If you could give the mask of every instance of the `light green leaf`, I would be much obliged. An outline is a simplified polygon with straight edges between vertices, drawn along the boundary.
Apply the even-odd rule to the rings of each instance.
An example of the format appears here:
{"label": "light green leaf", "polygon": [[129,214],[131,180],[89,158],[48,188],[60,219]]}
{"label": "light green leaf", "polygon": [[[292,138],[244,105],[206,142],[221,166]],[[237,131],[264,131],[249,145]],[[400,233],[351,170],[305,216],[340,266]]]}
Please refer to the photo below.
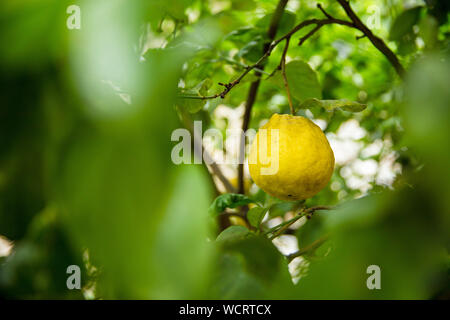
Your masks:
{"label": "light green leaf", "polygon": [[227,208],[234,208],[255,202],[254,200],[242,194],[237,194],[230,193],[224,194],[219,196],[214,200],[209,209],[210,214],[214,215],[223,212]]}
{"label": "light green leaf", "polygon": [[251,0],[241,1],[243,0],[233,0],[232,3],[232,9],[239,11],[248,11],[253,10],[256,8],[256,4],[255,1]]}
{"label": "light green leaf", "polygon": [[[295,60],[290,62],[286,64],[286,75],[292,96],[299,101],[303,101],[309,98],[316,98],[320,99],[322,96],[321,91],[321,87],[318,80],[316,72],[305,62],[299,60]],[[280,88],[285,88],[281,73],[279,71],[273,78]]]}
{"label": "light green leaf", "polygon": [[430,15],[427,15],[421,20],[420,25],[420,29],[419,33],[420,37],[424,40],[426,47],[431,48],[433,48],[436,44],[438,40],[438,23],[436,19]]}
{"label": "light green leaf", "polygon": [[246,238],[250,233],[250,231],[246,228],[242,226],[231,226],[226,229],[219,234],[216,240],[216,241],[224,243],[228,243],[241,240]]}
{"label": "light green leaf", "polygon": [[397,17],[391,27],[389,36],[389,40],[393,40],[396,41],[400,40],[402,36],[403,36],[411,31],[413,26],[417,23],[420,13],[422,7],[414,7],[403,12]]}
{"label": "light green leaf", "polygon": [[352,101],[344,99],[338,100],[321,100],[313,98],[305,100],[300,106],[300,109],[322,108],[328,111],[332,111],[336,109],[340,109],[345,111],[354,112],[358,112],[362,111],[366,109],[367,105]]}
{"label": "light green leaf", "polygon": [[[206,101],[202,99],[180,98],[177,104],[186,110],[190,113],[195,113],[201,110],[205,104]],[[194,88],[183,91],[182,95],[197,96],[206,96],[209,89],[213,84],[211,79],[208,78],[198,83]]]}
{"label": "light green leaf", "polygon": [[[177,105],[190,113],[195,113],[201,110],[205,104],[205,100],[201,99],[183,98],[179,98],[177,102]],[[196,96],[201,96],[197,93],[193,92],[189,90],[185,92],[182,94]]]}
{"label": "light green leaf", "polygon": [[255,207],[251,209],[250,209],[247,214],[247,218],[250,224],[251,225],[256,228],[258,228],[268,209],[269,208]]}
{"label": "light green leaf", "polygon": [[211,79],[208,78],[200,82],[196,87],[197,88],[200,95],[204,96],[208,94],[208,90],[209,90],[213,83]]}

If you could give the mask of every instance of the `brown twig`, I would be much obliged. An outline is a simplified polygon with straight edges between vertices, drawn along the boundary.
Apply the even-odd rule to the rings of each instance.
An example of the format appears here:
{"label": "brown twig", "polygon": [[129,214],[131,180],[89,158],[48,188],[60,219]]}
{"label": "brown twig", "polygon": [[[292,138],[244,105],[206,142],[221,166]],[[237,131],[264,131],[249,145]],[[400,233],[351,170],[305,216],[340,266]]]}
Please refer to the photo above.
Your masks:
{"label": "brown twig", "polygon": [[[250,71],[255,69],[256,75],[260,76],[264,68],[261,64],[271,53],[276,46],[281,42],[291,37],[297,32],[307,26],[312,25],[316,26],[298,41],[301,46],[305,41],[319,30],[322,26],[330,24],[336,24],[350,27],[361,31],[364,35],[355,37],[359,39],[367,37],[379,51],[385,55],[401,78],[404,76],[405,70],[394,53],[387,46],[384,41],[373,34],[370,29],[365,26],[351,8],[349,2],[345,0],[337,0],[344,9],[351,21],[334,18],[324,10],[322,6],[318,3],[318,7],[327,18],[325,19],[312,19],[306,20],[297,25],[286,34],[272,43],[269,43],[264,46],[263,55],[256,63],[245,67],[245,70],[237,79],[226,84],[220,84],[226,87],[222,92],[208,96],[200,96],[188,95],[180,96],[181,98],[196,99],[214,99],[219,97],[224,98],[232,88],[236,86]],[[251,102],[259,86],[259,80],[253,82],[246,101]],[[279,67],[267,77],[270,78]],[[275,35],[277,29],[269,34]],[[279,5],[286,2],[282,0]],[[274,39],[269,37],[270,40]],[[285,5],[284,3],[283,10]]]}
{"label": "brown twig", "polygon": [[325,16],[329,19],[333,19],[333,17],[324,10],[320,3],[318,3],[317,6]]}
{"label": "brown twig", "polygon": [[298,45],[300,46],[309,38],[315,33],[324,25],[321,24],[317,24],[313,29],[300,39]]}
{"label": "brown twig", "polygon": [[306,216],[308,220],[311,219],[312,215],[317,211],[322,210],[331,210],[332,208],[333,207],[325,206],[314,206],[316,207],[306,208],[302,208],[300,211],[296,216],[285,223],[282,223],[280,228],[276,230],[273,234],[269,239],[272,240],[285,233],[286,230],[293,224],[301,218]]}
{"label": "brown twig", "polygon": [[366,37],[366,36],[364,33],[363,35],[357,36],[355,36],[356,40],[359,40]]}
{"label": "brown twig", "polygon": [[403,78],[405,71],[403,67],[399,61],[397,57],[389,47],[385,43],[382,39],[374,35],[370,29],[366,26],[363,23],[360,19],[355,13],[351,7],[349,1],[345,0],[337,0],[346,13],[353,23],[355,28],[361,31],[372,43],[379,51],[385,55],[396,71],[399,76]]}

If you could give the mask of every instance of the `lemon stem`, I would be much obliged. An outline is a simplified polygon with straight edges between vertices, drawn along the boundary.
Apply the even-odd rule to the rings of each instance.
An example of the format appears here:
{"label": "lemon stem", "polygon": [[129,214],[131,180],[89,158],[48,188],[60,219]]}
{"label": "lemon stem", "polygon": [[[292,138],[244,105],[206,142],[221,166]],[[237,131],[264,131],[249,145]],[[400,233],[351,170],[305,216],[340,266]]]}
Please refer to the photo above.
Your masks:
{"label": "lemon stem", "polygon": [[289,47],[290,37],[286,37],[286,43],[282,54],[281,63],[282,76],[284,81],[284,83],[286,90],[291,114],[295,116],[295,111],[293,107],[293,104],[290,90],[287,78],[286,71],[286,55]]}

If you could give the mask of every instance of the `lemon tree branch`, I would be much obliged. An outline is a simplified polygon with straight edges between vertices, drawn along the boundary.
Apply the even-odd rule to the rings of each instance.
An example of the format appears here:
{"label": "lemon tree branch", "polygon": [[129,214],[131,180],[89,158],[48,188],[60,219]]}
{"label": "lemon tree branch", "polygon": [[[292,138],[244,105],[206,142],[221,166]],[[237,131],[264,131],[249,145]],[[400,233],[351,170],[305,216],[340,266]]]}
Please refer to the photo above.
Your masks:
{"label": "lemon tree branch", "polygon": [[383,53],[392,65],[400,77],[404,76],[405,71],[403,67],[399,61],[397,57],[389,47],[385,43],[382,39],[374,35],[372,31],[363,23],[353,10],[350,5],[349,1],[345,0],[337,0],[346,13],[353,23],[353,27],[361,31],[372,43],[381,53]]}
{"label": "lemon tree branch", "polygon": [[272,240],[281,235],[284,234],[289,227],[301,218],[306,216],[308,220],[309,219],[310,219],[316,211],[323,210],[330,210],[334,208],[327,206],[315,206],[313,207],[307,208],[303,208],[299,211],[297,215],[289,220],[284,222],[265,232],[265,234],[269,234],[272,233],[272,236],[268,239]]}
{"label": "lemon tree branch", "polygon": [[[388,47],[382,39],[374,35],[372,31],[366,26],[363,23],[353,10],[347,0],[337,0],[344,10],[351,21],[335,18],[328,14],[320,4],[316,5],[326,17],[325,19],[309,19],[302,22],[297,25],[286,34],[270,44],[266,45],[262,57],[253,65],[244,66],[244,71],[237,79],[225,84],[218,83],[225,87],[222,91],[216,94],[207,96],[189,95],[183,95],[179,97],[190,99],[200,99],[204,100],[208,99],[223,98],[229,93],[231,89],[241,82],[241,81],[250,71],[255,70],[257,76],[260,76],[264,71],[262,64],[270,55],[274,48],[281,42],[290,38],[297,32],[310,25],[316,26],[298,41],[300,46],[309,38],[316,33],[323,25],[336,24],[350,27],[360,31],[364,34],[355,38],[359,39],[367,37],[378,50],[386,57],[400,77],[403,77],[405,71],[399,60],[392,50]],[[247,102],[254,103],[253,98],[256,94],[260,79],[253,82],[248,94]],[[280,1],[278,9],[284,4],[280,14],[280,18],[287,1]],[[274,32],[269,33],[275,35],[277,29],[271,28]],[[275,13],[273,20],[278,17]],[[282,69],[280,64],[278,69]],[[268,77],[274,74],[272,72]]]}
{"label": "lemon tree branch", "polygon": [[304,255],[315,250],[320,247],[323,243],[329,239],[329,235],[326,235],[313,242],[309,245],[285,257],[287,258],[289,262],[296,258],[297,257]]}

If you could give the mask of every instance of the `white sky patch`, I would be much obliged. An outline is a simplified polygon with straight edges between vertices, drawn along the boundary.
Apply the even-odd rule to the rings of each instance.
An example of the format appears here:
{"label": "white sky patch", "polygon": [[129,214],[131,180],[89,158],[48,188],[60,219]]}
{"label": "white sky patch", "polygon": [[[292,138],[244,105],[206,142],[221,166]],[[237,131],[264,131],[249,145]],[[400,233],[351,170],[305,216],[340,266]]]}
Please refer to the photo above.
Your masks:
{"label": "white sky patch", "polygon": [[[360,127],[359,123],[355,118],[342,123],[336,134],[328,132],[327,137],[334,152],[337,165],[341,165],[340,175],[345,179],[345,183],[348,188],[361,191],[362,195],[366,194],[372,187],[374,183],[378,185],[391,186],[394,181],[396,176],[401,172],[401,165],[395,161],[397,157],[395,152],[391,150],[392,146],[392,142],[389,137],[383,140],[379,139],[365,146],[363,141],[359,140],[367,135],[367,131]],[[340,190],[338,196],[339,200],[347,195],[340,193],[345,190]],[[380,161],[368,158],[380,155]],[[334,191],[338,191],[341,186],[333,185]]]}
{"label": "white sky patch", "polygon": [[[223,136],[225,149],[215,148],[213,143],[206,138],[205,149],[215,161],[226,158],[235,160],[235,164],[217,164],[226,178],[232,180],[237,178],[237,163],[239,159],[240,134],[232,134],[227,136]],[[214,116],[215,124],[219,129],[240,132],[245,108],[244,104],[242,104],[238,107],[234,108],[221,104],[214,109]],[[247,161],[244,163],[244,178],[250,178]],[[222,183],[215,177],[213,177],[220,191],[226,192]],[[207,130],[204,127],[203,130]]]}
{"label": "white sky patch", "polygon": [[381,151],[383,147],[383,142],[381,139],[377,139],[372,143],[367,146],[361,151],[361,155],[363,158],[367,158],[378,155]]}
{"label": "white sky patch", "polygon": [[302,257],[296,257],[289,263],[288,268],[292,278],[293,284],[297,284],[301,277],[307,273],[309,262]]}
{"label": "white sky patch", "polygon": [[318,55],[315,55],[310,58],[309,63],[313,69],[315,69],[321,65],[323,61],[323,59],[322,57]]}
{"label": "white sky patch", "polygon": [[351,119],[347,121],[343,123],[342,123],[337,132],[337,136],[341,139],[350,139],[357,140],[361,139],[365,137],[367,133],[366,130],[361,127],[360,128],[359,122],[355,119]]}
{"label": "white sky patch", "polygon": [[361,87],[364,83],[363,77],[359,73],[355,73],[354,75],[353,73],[352,80],[353,82],[356,86]]}
{"label": "white sky patch", "polygon": [[291,11],[296,12],[300,7],[300,1],[298,0],[291,0],[290,2],[289,0],[286,6],[287,9]]}
{"label": "white sky patch", "polygon": [[354,141],[350,139],[343,139],[339,138],[336,134],[332,133],[328,133],[327,136],[328,140],[333,151],[335,157],[335,161],[337,165],[343,165],[357,158],[360,151],[363,146],[363,142]]}
{"label": "white sky patch", "polygon": [[375,176],[378,170],[378,163],[375,159],[370,159],[366,160],[356,159],[351,165],[353,172],[354,172],[359,175],[366,176]]}
{"label": "white sky patch", "polygon": [[270,228],[272,228],[278,225],[283,222],[283,219],[280,217],[276,217],[274,218],[273,218],[269,220],[268,219],[267,226]]}
{"label": "white sky patch", "polygon": [[293,253],[299,250],[298,246],[298,242],[296,236],[292,235],[280,235],[272,241],[273,243],[277,248],[283,255],[288,255]]}
{"label": "white sky patch", "polygon": [[314,119],[311,121],[321,128],[322,132],[323,131],[325,130],[327,126],[327,122],[325,120],[321,119]]}
{"label": "white sky patch", "polygon": [[6,238],[0,235],[0,257],[4,257],[9,256],[13,248],[13,243]]}
{"label": "white sky patch", "polygon": [[396,162],[397,156],[395,152],[391,152],[385,156],[380,160],[378,173],[376,177],[376,183],[379,185],[391,186],[394,181],[396,176],[401,173],[402,169],[401,164]]}

